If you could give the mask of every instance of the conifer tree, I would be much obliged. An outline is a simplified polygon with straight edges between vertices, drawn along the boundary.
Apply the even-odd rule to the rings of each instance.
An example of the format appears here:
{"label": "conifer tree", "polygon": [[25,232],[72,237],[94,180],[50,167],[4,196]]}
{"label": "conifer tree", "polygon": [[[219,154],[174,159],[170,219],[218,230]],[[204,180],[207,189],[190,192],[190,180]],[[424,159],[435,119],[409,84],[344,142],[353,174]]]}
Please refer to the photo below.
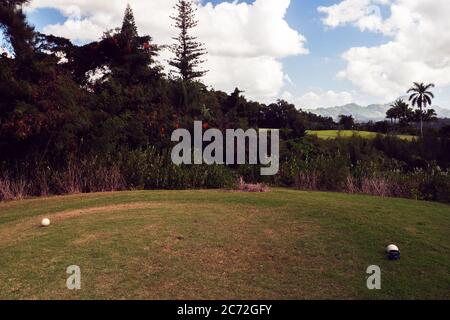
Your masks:
{"label": "conifer tree", "polygon": [[96,82],[101,83],[107,80],[113,79],[126,86],[145,83],[159,78],[160,71],[160,67],[155,65],[155,58],[158,54],[159,49],[157,45],[153,44],[152,37],[147,35],[139,36],[133,12],[130,6],[127,5],[121,27],[105,32],[102,40],[98,42],[93,42],[68,52],[74,62],[75,78],[84,85],[89,82],[88,74],[97,73],[101,74],[104,69],[109,71]]}
{"label": "conifer tree", "polygon": [[15,54],[18,59],[28,59],[29,55],[33,53],[33,48],[32,44],[35,35],[34,28],[28,25],[26,21],[26,17],[21,7],[26,4],[29,0],[2,0],[0,3],[0,27],[4,32],[6,38],[14,51]]}
{"label": "conifer tree", "polygon": [[126,35],[130,38],[134,38],[138,37],[138,33],[137,28],[135,21],[133,12],[129,4],[128,4],[126,8],[122,25],[121,32],[122,34]]}
{"label": "conifer tree", "polygon": [[127,6],[124,15],[122,26],[119,32],[112,35],[109,39],[111,44],[113,44],[113,50],[111,50],[111,57],[113,57],[109,67],[116,78],[121,78],[129,84],[134,82],[134,84],[143,82],[152,78],[159,72],[158,68],[151,67],[155,62],[154,58],[157,55],[158,47],[152,44],[152,38],[149,36],[139,36],[133,12],[129,4]]}
{"label": "conifer tree", "polygon": [[197,26],[198,22],[195,18],[195,12],[196,10],[191,0],[179,0],[179,1],[174,8],[177,12],[177,16],[171,17],[175,22],[174,26],[180,30],[180,33],[178,37],[172,38],[178,42],[172,46],[172,51],[175,55],[175,58],[168,63],[172,66],[175,67],[183,82],[199,78],[206,74],[207,71],[198,69],[203,62],[206,62],[200,58],[207,53],[202,43],[196,42],[197,38],[190,35],[189,31]]}

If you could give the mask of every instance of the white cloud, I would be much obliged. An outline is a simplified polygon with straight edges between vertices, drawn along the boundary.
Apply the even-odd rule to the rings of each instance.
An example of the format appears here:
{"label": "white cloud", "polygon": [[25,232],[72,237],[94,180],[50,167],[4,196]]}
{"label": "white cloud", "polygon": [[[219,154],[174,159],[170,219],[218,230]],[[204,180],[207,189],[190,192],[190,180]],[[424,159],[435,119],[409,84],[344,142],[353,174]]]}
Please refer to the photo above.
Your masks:
{"label": "white cloud", "polygon": [[[280,58],[309,53],[305,47],[306,39],[286,23],[285,16],[291,0],[255,0],[252,4],[233,2],[225,2],[215,5],[198,1],[197,19],[201,20],[195,33],[201,42],[204,42],[209,53],[206,68],[210,70],[205,79],[206,83],[218,89],[229,91],[237,87],[245,91],[249,98],[267,101],[278,96],[284,85],[286,77]],[[68,19],[62,24],[49,25],[44,28],[44,32],[53,34],[84,42],[98,40],[104,31],[120,26],[124,10],[127,3],[132,6],[140,33],[150,34],[158,44],[172,44],[171,37],[176,36],[177,30],[172,27],[170,16],[174,14],[173,9],[176,0],[115,0],[103,1],[81,0],[38,0],[32,1],[30,9],[43,8],[56,8]],[[168,57],[165,52],[162,57]]]}
{"label": "white cloud", "polygon": [[370,31],[378,31],[383,29],[383,20],[380,5],[388,5],[392,0],[344,0],[339,3],[328,7],[322,6],[318,8],[319,12],[326,14],[326,17],[322,19],[323,23],[328,26],[334,28],[347,24],[352,24],[360,28],[361,31],[369,30]]}
{"label": "white cloud", "polygon": [[325,107],[330,107],[339,106],[347,104],[354,102],[354,98],[352,94],[346,91],[338,92],[331,90],[327,91],[318,90],[314,91],[310,91],[299,97],[294,96],[293,94],[287,91],[283,93],[283,99],[291,102],[295,104],[297,108],[304,109],[315,109]]}
{"label": "white cloud", "polygon": [[76,40],[82,41],[93,40],[97,40],[102,33],[106,31],[96,24],[89,19],[74,19],[70,18],[62,25],[58,24],[54,25],[49,25],[45,27],[44,32],[48,34],[52,34],[71,39]]}
{"label": "white cloud", "polygon": [[233,58],[211,55],[207,63],[208,67],[215,72],[210,72],[205,76],[205,80],[216,88],[230,92],[238,87],[244,91],[244,95],[250,98],[256,99],[261,102],[274,102],[274,98],[278,96],[285,83],[285,76],[283,72],[283,68],[282,63],[273,58],[265,57],[253,57]]}
{"label": "white cloud", "polygon": [[[413,81],[433,82],[439,87],[444,88],[450,86],[450,34],[444,31],[450,29],[450,0],[402,0],[380,1],[358,0],[345,0],[336,5],[326,8],[318,9],[327,15],[323,21],[326,25],[333,27],[350,24],[361,28],[361,21],[366,17],[360,13],[371,6],[377,3],[389,4],[391,14],[388,18],[380,20],[378,24],[373,24],[369,29],[391,37],[390,41],[382,45],[371,47],[357,47],[349,49],[343,56],[348,66],[337,75],[349,80],[357,87],[368,94],[390,100],[404,94]],[[343,9],[347,7],[352,3],[360,9],[355,12],[349,12]]]}

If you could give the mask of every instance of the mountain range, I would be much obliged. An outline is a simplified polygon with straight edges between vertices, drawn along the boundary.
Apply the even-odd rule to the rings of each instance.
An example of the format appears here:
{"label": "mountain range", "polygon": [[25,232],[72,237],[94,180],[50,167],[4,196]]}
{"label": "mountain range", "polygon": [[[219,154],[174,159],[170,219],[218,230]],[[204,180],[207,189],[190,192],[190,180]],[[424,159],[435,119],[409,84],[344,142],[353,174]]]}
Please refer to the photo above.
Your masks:
{"label": "mountain range", "polygon": [[[390,104],[374,104],[367,106],[363,106],[353,103],[340,106],[326,108],[310,109],[306,111],[322,116],[327,117],[331,117],[337,121],[340,115],[352,115],[357,122],[380,121],[385,120],[386,116],[386,111],[390,108]],[[450,109],[447,109],[436,106],[431,107],[437,112],[439,118],[450,118]]]}

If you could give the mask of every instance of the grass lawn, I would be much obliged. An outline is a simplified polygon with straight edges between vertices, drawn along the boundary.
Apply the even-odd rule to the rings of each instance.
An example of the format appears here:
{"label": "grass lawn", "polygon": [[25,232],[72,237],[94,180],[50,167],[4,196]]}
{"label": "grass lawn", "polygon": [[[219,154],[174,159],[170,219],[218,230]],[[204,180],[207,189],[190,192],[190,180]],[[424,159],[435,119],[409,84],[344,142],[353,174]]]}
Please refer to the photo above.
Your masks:
{"label": "grass lawn", "polygon": [[[81,195],[0,203],[0,298],[5,299],[239,299],[355,299],[381,299],[400,298],[413,299],[450,298],[450,206],[443,204],[330,193],[319,193],[275,189],[267,193],[250,194],[220,191],[146,191]],[[366,288],[366,270],[369,265],[379,265],[382,270],[382,290],[370,291]],[[66,268],[71,265],[80,265],[82,289],[78,291],[66,290]],[[392,242],[401,248],[402,260],[394,262],[387,261],[385,247]],[[47,228],[38,227],[42,217],[49,217],[53,224]]]}
{"label": "grass lawn", "polygon": [[[355,135],[358,136],[369,139],[374,139],[378,133],[374,132],[364,131],[342,130],[317,130],[319,131],[307,130],[307,134],[311,135],[315,135],[321,139],[335,139],[338,137],[351,137]],[[404,140],[412,141],[415,137],[411,135],[394,135],[398,138]]]}

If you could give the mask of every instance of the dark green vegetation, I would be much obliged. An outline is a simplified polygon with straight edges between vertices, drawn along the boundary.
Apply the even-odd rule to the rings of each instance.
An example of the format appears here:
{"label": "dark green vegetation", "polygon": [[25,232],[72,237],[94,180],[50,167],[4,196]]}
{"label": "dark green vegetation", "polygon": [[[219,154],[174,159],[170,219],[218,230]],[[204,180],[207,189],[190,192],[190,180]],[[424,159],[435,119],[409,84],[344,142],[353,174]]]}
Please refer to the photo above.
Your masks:
{"label": "dark green vegetation", "polygon": [[[0,56],[0,200],[17,199],[29,196],[137,189],[174,189],[231,187],[241,175],[247,182],[264,182],[275,185],[327,191],[340,191],[441,201],[450,200],[450,149],[447,131],[413,141],[402,141],[391,136],[380,136],[370,140],[357,137],[324,141],[306,135],[304,130],[336,130],[346,128],[387,133],[390,128],[388,123],[358,125],[349,117],[341,117],[340,123],[302,111],[286,101],[263,104],[247,100],[239,89],[230,94],[209,88],[201,82],[202,62],[207,50],[189,33],[197,24],[194,14],[195,10],[189,1],[180,1],[174,12],[174,23],[179,32],[172,47],[174,59],[168,63],[175,69],[169,75],[156,61],[161,49],[148,35],[140,35],[129,6],[121,27],[106,32],[99,41],[80,46],[65,39],[39,33],[29,26],[20,5],[26,0],[7,0],[0,3],[0,27],[7,40],[11,54]],[[257,167],[189,166],[175,167],[170,160],[171,134],[177,127],[192,130],[194,120],[202,121],[205,129],[266,128],[280,129],[281,137],[280,173],[276,177],[262,178]],[[424,92],[420,86],[413,92],[412,103],[426,108],[429,86]]]}
{"label": "dark green vegetation", "polygon": [[386,114],[387,119],[391,119],[391,124],[395,122],[398,126],[398,129],[404,130],[408,128],[412,122],[420,125],[420,134],[423,138],[424,132],[424,122],[434,122],[438,121],[437,115],[435,109],[426,109],[427,105],[431,106],[434,94],[429,90],[434,87],[434,84],[425,85],[422,83],[414,83],[414,85],[407,93],[411,93],[410,100],[413,107],[417,107],[416,111],[413,109],[402,99],[396,100]]}
{"label": "dark green vegetation", "polygon": [[[81,195],[0,203],[0,298],[25,299],[102,299],[106,298],[171,299],[302,299],[308,298],[379,299],[449,299],[450,241],[448,234],[450,227],[450,207],[442,204],[331,193],[314,193],[276,189],[266,193],[239,193],[223,191],[148,191]],[[379,265],[382,271],[382,291],[369,291],[366,287],[368,265]],[[81,268],[81,291],[66,290],[66,267],[76,264]],[[395,262],[387,261],[385,247],[393,242],[401,248],[402,260]],[[42,217],[49,217],[53,224],[47,228],[38,227]]]}

